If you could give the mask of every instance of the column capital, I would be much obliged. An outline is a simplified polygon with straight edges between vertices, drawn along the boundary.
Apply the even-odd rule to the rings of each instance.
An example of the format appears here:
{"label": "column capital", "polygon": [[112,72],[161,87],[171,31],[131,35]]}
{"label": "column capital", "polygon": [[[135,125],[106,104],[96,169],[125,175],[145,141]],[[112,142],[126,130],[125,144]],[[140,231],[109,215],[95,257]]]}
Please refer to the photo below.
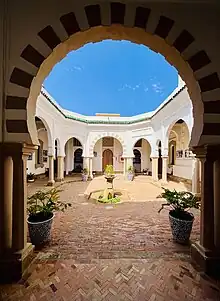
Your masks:
{"label": "column capital", "polygon": [[38,149],[38,146],[37,145],[33,145],[23,144],[23,146],[22,151],[24,156],[28,156],[29,155]]}
{"label": "column capital", "polygon": [[160,157],[158,156],[152,156],[149,158],[154,159],[158,159]]}
{"label": "column capital", "polygon": [[193,151],[195,155],[196,158],[203,159],[207,159],[211,161],[214,161],[220,158],[220,145],[203,145],[201,146],[197,146],[193,147]]}

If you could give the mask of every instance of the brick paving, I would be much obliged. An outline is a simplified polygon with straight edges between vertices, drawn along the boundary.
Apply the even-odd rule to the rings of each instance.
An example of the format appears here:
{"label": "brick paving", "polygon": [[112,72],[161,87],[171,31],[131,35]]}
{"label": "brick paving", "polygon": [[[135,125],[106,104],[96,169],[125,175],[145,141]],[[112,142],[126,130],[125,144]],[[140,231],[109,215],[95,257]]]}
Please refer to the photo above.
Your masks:
{"label": "brick paving", "polygon": [[[84,193],[91,189],[91,185],[97,186],[98,179],[88,183],[78,182],[66,183],[62,185],[61,199],[72,203],[72,207],[64,213],[56,214],[53,225],[51,242],[40,250],[36,250],[35,260],[22,280],[17,284],[0,287],[0,300],[13,301],[36,301],[57,300],[61,301],[84,300],[97,300],[179,301],[191,300],[196,301],[220,301],[219,288],[201,276],[190,264],[189,247],[175,244],[172,240],[168,219],[168,210],[157,213],[161,203],[159,199],[149,200],[146,195],[152,197],[160,193],[161,188],[150,183],[149,179],[138,178],[131,184],[119,179],[122,188],[129,190],[129,185],[133,186],[129,192],[132,197],[129,201],[114,205],[97,204],[85,198]],[[191,238],[194,242],[199,236],[199,213],[194,210],[195,220]],[[30,193],[39,188],[39,181],[28,187]],[[184,189],[178,184],[168,183],[168,187]],[[145,192],[143,184],[145,180],[147,188]],[[141,189],[144,195],[139,194]],[[44,183],[42,179],[40,186]]]}

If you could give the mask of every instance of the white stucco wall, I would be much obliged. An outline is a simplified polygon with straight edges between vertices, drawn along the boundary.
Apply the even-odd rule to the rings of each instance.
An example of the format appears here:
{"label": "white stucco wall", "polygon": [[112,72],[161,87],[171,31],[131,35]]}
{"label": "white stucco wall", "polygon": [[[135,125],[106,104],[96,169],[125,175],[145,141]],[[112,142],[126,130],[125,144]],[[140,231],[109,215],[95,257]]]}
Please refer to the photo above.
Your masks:
{"label": "white stucco wall", "polygon": [[94,148],[94,152],[98,153],[97,154],[97,157],[93,157],[93,170],[96,171],[101,172],[102,170],[102,139],[101,139],[97,141]]}
{"label": "white stucco wall", "polygon": [[192,158],[178,158],[176,159],[176,163],[173,167],[173,175],[176,176],[187,179],[192,179]]}
{"label": "white stucco wall", "polygon": [[[43,174],[45,173],[45,169],[49,167],[49,164],[48,159],[47,157],[47,162],[43,162],[44,167],[37,167],[35,166],[37,162],[36,161],[37,151],[35,151],[32,156],[32,160],[27,160],[27,173],[33,173],[36,175]],[[43,150],[48,150],[48,138],[46,129],[42,129],[38,131],[38,138],[43,141]]]}

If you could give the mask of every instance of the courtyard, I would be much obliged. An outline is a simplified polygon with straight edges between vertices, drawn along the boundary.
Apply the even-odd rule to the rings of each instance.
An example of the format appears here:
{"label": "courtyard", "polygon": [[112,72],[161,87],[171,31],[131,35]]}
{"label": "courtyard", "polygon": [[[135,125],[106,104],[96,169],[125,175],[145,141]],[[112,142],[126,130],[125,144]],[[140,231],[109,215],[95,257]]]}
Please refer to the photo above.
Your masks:
{"label": "courtyard", "polygon": [[[155,183],[148,176],[137,176],[133,182],[125,181],[121,175],[117,175],[114,186],[123,190],[126,197],[119,204],[99,204],[88,198],[91,191],[101,188],[105,185],[103,176],[96,177],[91,181],[82,183],[81,178],[67,177],[64,183],[58,184],[62,190],[61,199],[71,203],[72,207],[64,213],[57,213],[54,220],[51,239],[50,243],[35,252],[33,262],[27,272],[18,284],[0,286],[0,300],[15,301],[36,301],[57,300],[61,301],[84,300],[123,300],[176,301],[195,300],[214,301],[220,300],[218,283],[211,282],[190,264],[190,247],[176,244],[172,240],[167,210],[157,213],[163,200],[156,198],[162,190],[160,181]],[[192,242],[199,238],[199,212],[194,209],[195,219],[191,238]],[[41,188],[46,186],[46,180],[42,179],[28,185],[28,195]],[[184,190],[188,188],[184,183],[167,182],[166,187],[171,189]]]}

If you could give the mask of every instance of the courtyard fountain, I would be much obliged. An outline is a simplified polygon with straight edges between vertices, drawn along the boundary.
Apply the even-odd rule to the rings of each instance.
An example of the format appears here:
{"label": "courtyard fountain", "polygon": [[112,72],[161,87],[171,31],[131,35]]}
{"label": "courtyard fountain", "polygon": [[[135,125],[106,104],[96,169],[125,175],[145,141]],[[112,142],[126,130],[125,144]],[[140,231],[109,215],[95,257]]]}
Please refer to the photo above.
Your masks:
{"label": "courtyard fountain", "polygon": [[120,199],[115,192],[113,186],[113,182],[115,178],[114,170],[112,165],[107,165],[105,169],[105,178],[107,183],[107,187],[104,190],[100,191],[100,193],[98,197],[98,201],[102,203],[116,203],[120,202]]}

